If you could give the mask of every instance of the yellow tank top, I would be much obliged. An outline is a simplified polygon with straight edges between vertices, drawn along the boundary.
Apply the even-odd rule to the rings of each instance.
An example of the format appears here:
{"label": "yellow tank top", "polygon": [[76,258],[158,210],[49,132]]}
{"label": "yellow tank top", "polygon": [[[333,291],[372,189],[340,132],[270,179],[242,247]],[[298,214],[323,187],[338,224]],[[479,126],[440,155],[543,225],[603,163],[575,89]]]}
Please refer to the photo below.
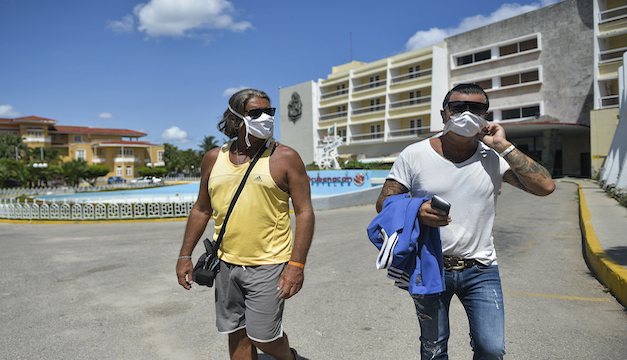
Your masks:
{"label": "yellow tank top", "polygon": [[[279,188],[270,175],[269,160],[272,150],[268,147],[252,170],[230,216],[218,254],[222,260],[232,264],[249,266],[279,264],[290,260],[292,246],[292,235],[289,211],[289,194]],[[215,231],[214,240],[216,240],[223,224],[224,218],[236,191],[251,162],[235,166],[229,159],[229,151],[232,141],[222,147],[212,169],[208,183],[208,189],[215,222]]]}

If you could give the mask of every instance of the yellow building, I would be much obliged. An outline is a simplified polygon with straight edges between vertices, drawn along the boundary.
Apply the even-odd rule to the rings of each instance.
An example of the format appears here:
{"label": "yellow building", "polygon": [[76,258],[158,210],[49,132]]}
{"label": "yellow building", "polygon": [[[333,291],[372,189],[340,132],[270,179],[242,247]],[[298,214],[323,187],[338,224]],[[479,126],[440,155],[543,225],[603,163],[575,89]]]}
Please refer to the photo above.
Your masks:
{"label": "yellow building", "polygon": [[163,158],[164,146],[138,140],[147,135],[146,133],[124,129],[95,128],[79,126],[66,126],[58,125],[56,120],[33,116],[13,119],[0,118],[0,132],[21,136],[25,144],[31,148],[53,148],[59,150],[62,162],[83,159],[90,165],[107,165],[112,170],[107,176],[117,175],[126,178],[132,178],[137,176],[137,168],[144,167],[165,166]]}

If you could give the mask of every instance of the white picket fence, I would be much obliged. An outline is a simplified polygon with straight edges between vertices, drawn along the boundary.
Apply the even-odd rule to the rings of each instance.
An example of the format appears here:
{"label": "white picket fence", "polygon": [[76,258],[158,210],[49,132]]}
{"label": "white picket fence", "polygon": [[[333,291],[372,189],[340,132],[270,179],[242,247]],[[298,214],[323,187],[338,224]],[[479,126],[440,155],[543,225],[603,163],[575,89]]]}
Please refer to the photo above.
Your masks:
{"label": "white picket fence", "polygon": [[157,202],[153,201],[149,202],[138,201],[134,202],[116,203],[93,202],[89,201],[79,202],[56,201],[48,202],[25,201],[21,203],[12,199],[3,199],[0,205],[0,219],[29,220],[69,220],[73,221],[92,220],[117,220],[140,219],[173,218],[189,216],[195,201]]}

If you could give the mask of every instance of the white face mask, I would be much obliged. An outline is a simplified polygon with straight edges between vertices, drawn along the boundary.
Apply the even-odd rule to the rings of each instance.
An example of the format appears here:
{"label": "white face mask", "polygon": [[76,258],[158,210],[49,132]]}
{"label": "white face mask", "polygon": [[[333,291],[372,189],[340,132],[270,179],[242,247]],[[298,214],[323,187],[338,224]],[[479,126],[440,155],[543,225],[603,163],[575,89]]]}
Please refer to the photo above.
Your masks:
{"label": "white face mask", "polygon": [[458,114],[453,114],[445,125],[443,132],[445,134],[450,131],[461,136],[468,137],[474,137],[485,127],[489,124],[484,118],[469,111]]}
{"label": "white face mask", "polygon": [[273,134],[274,122],[274,117],[266,113],[262,113],[260,117],[253,119],[249,116],[243,116],[238,113],[229,106],[229,110],[235,115],[243,120],[246,127],[246,137],[245,139],[247,147],[251,146],[249,139],[249,135],[253,136],[260,139],[266,139],[270,138]]}

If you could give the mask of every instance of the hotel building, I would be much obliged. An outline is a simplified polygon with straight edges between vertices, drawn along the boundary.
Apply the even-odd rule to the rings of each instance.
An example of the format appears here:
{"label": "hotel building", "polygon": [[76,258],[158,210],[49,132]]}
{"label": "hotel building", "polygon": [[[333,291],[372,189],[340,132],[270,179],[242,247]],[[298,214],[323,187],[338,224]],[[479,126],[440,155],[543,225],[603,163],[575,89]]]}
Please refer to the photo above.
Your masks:
{"label": "hotel building", "polygon": [[[306,163],[312,163],[325,144],[324,137],[332,133],[340,135],[345,143],[337,149],[341,158],[392,160],[407,145],[435,134],[443,128],[440,112],[444,96],[450,88],[461,83],[476,83],[485,89],[490,99],[490,119],[504,127],[509,140],[526,153],[544,164],[554,176],[591,176],[602,165],[594,162],[596,141],[609,147],[617,121],[618,109],[618,68],[622,54],[627,48],[627,7],[622,0],[565,0],[543,8],[447,38],[443,43],[368,63],[354,62],[334,67],[327,78],[282,88],[280,92],[280,113],[281,141],[297,150]],[[595,139],[592,135],[599,124],[604,126]]]}
{"label": "hotel building", "polygon": [[53,148],[59,150],[62,162],[83,159],[90,165],[107,165],[112,170],[107,176],[117,175],[129,179],[137,176],[137,168],[159,166],[165,165],[163,158],[164,148],[160,145],[139,141],[139,138],[146,136],[146,133],[123,129],[94,128],[78,126],[66,126],[58,125],[56,120],[33,116],[9,119],[5,118],[0,119],[0,132],[21,136],[25,144],[31,148]]}

